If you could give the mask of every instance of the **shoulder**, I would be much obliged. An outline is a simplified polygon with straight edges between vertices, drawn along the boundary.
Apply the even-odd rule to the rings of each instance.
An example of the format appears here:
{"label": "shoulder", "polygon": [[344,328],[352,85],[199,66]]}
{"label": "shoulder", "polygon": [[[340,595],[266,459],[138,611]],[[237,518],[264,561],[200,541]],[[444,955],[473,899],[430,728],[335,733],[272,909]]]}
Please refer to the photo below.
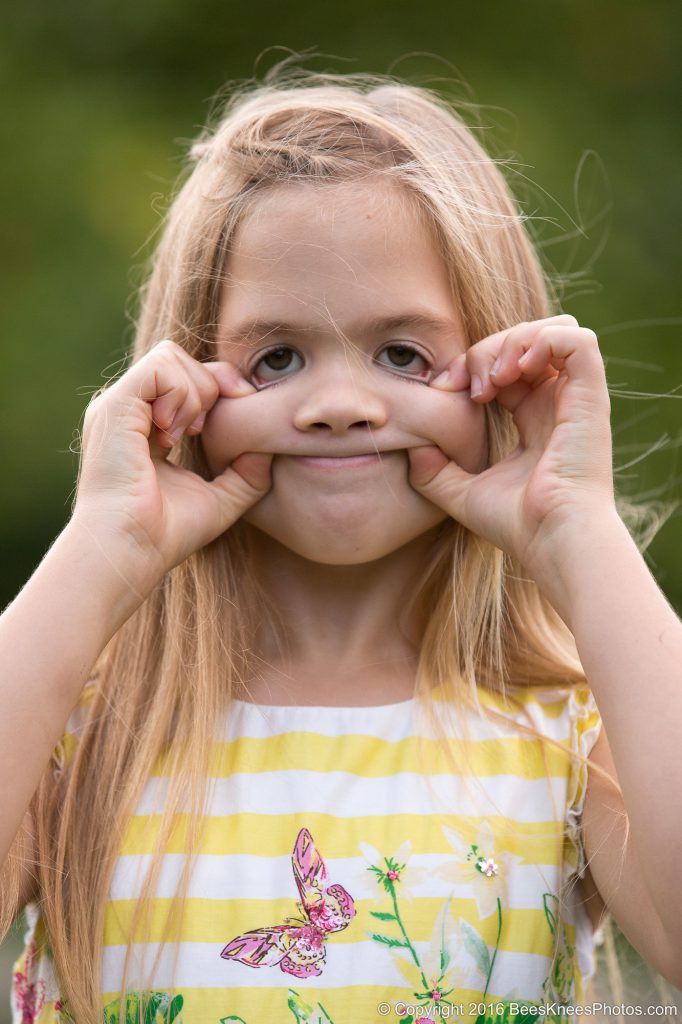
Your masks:
{"label": "shoulder", "polygon": [[601,726],[601,721],[596,703],[589,687],[585,684],[567,685],[563,684],[549,685],[522,686],[516,685],[507,687],[505,696],[487,691],[482,692],[481,704],[486,708],[501,714],[516,724],[529,726],[553,740],[569,742],[573,749],[591,746],[594,742]]}

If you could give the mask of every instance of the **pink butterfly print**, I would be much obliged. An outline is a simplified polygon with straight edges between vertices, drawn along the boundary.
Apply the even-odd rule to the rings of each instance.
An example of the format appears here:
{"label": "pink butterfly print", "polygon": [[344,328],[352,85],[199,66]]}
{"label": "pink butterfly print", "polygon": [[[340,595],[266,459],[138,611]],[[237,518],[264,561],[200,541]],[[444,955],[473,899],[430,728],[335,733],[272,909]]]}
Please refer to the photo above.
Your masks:
{"label": "pink butterfly print", "polygon": [[296,903],[304,916],[300,918],[287,917],[284,924],[254,929],[232,939],[221,952],[221,958],[240,961],[252,967],[279,966],[283,972],[302,978],[321,975],[325,962],[325,945],[328,934],[345,929],[356,913],[354,901],[344,887],[337,883],[327,885],[327,869],[309,831],[302,827],[297,837],[292,856],[293,873],[301,899]]}

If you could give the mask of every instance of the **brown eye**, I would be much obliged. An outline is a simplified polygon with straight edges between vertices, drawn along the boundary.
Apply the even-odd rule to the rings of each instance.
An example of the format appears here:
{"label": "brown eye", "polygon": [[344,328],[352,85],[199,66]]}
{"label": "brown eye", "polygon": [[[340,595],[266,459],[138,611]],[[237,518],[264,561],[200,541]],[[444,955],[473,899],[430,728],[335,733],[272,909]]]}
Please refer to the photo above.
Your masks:
{"label": "brown eye", "polygon": [[276,370],[286,369],[290,365],[292,353],[290,349],[283,348],[279,348],[268,353],[263,359],[271,369]]}
{"label": "brown eye", "polygon": [[293,359],[301,359],[291,348],[284,346],[279,346],[265,353],[254,366],[251,373],[263,383],[271,382],[278,379],[292,367]]}
{"label": "brown eye", "polygon": [[401,370],[414,370],[417,374],[427,372],[429,368],[427,361],[421,353],[411,346],[403,344],[392,344],[385,348],[380,355],[387,355],[389,359],[389,363],[383,365],[389,365],[391,368]]}
{"label": "brown eye", "polygon": [[415,354],[414,351],[402,345],[393,345],[389,350],[392,354],[391,358],[396,362],[396,365],[403,367],[409,366],[413,359]]}

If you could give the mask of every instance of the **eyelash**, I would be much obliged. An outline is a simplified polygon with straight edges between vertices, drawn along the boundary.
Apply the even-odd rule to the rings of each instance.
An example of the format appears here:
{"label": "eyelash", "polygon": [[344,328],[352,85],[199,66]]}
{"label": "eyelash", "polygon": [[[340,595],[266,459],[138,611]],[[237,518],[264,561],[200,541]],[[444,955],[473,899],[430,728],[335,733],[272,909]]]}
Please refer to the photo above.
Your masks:
{"label": "eyelash", "polygon": [[[391,349],[403,349],[423,360],[426,365],[425,373],[431,370],[431,365],[424,355],[415,347],[407,343],[399,342],[395,342],[386,346],[381,352]],[[277,345],[263,353],[247,372],[250,375],[254,374],[258,366],[269,356],[276,352],[294,352],[295,350],[289,346],[281,345]],[[397,375],[409,379],[414,379],[419,380],[418,377],[404,373],[400,373],[397,367],[395,371]],[[277,379],[265,383],[278,383]]]}

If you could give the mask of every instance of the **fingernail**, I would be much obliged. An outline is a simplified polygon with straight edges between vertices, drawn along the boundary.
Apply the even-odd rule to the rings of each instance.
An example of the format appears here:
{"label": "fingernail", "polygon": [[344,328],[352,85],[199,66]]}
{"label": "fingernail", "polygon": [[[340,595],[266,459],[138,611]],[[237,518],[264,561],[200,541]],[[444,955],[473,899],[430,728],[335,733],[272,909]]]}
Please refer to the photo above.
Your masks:
{"label": "fingernail", "polygon": [[471,397],[477,397],[482,394],[482,388],[481,379],[476,375],[472,375],[471,380]]}
{"label": "fingernail", "polygon": [[498,357],[493,364],[490,371],[490,376],[495,375],[499,369],[501,364],[501,357]]}
{"label": "fingernail", "polygon": [[447,370],[439,375],[431,381],[431,386],[439,387],[444,385],[448,382],[449,378],[449,374]]}
{"label": "fingernail", "polygon": [[233,394],[239,396],[244,396],[255,392],[256,390],[250,383],[243,378],[240,377],[231,389]]}

